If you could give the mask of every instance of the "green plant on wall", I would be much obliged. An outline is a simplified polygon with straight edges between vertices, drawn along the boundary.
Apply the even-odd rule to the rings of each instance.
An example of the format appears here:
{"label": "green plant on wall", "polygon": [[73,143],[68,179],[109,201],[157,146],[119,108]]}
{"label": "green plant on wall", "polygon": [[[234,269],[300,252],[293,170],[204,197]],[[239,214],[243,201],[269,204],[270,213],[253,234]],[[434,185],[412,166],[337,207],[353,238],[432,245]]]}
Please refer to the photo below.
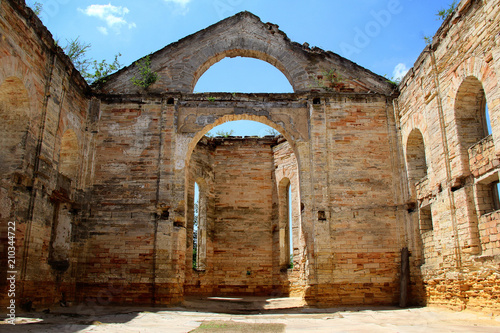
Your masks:
{"label": "green plant on wall", "polygon": [[390,77],[389,78],[387,74],[384,75],[384,76],[386,79],[386,81],[392,84],[397,86],[398,85],[401,83],[401,79],[397,78],[393,77],[395,76]]}
{"label": "green plant on wall", "polygon": [[438,18],[438,20],[442,20],[444,21],[448,16],[454,12],[457,6],[457,0],[454,0],[449,6],[448,8],[439,10],[437,14],[436,15]]}
{"label": "green plant on wall", "polygon": [[139,68],[139,72],[138,76],[132,77],[131,82],[135,85],[142,88],[146,89],[153,84],[159,79],[159,75],[151,69],[151,62],[150,55],[149,55],[138,61],[134,64]]}
{"label": "green plant on wall", "polygon": [[318,87],[328,91],[334,91],[341,87],[343,84],[344,78],[338,73],[337,73],[335,69],[331,69],[328,71],[323,71],[321,75],[318,75],[316,79],[315,80]]}
{"label": "green plant on wall", "polygon": [[423,38],[426,44],[427,45],[431,45],[433,40],[433,37],[429,36],[425,36],[421,37]]}
{"label": "green plant on wall", "polygon": [[26,4],[32,9],[35,14],[35,15],[40,16],[41,13],[43,9],[43,4],[39,2],[35,1],[33,2],[28,0]]}

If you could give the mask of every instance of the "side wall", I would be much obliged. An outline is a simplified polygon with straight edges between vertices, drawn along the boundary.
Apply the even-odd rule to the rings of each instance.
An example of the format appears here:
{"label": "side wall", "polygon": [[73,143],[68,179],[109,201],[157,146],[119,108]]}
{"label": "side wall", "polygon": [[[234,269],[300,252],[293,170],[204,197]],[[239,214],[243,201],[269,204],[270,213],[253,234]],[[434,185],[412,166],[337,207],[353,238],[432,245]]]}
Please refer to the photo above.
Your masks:
{"label": "side wall", "polygon": [[[11,270],[17,271],[16,300],[17,307],[31,300],[35,304],[49,304],[72,299],[74,295],[76,262],[71,245],[71,230],[78,212],[76,203],[83,194],[81,190],[85,185],[85,170],[92,160],[87,154],[92,135],[88,129],[87,117],[90,103],[86,95],[88,87],[69,60],[55,44],[50,34],[30,9],[26,8],[23,1],[0,1],[0,111],[2,119],[0,157],[1,164],[0,197],[1,206],[0,219],[1,295],[7,295],[4,288],[6,283],[7,251],[15,243],[15,265]],[[78,165],[72,174],[64,174],[64,163]],[[15,224],[15,240],[8,232],[8,226]],[[9,301],[6,297],[2,297],[1,303]]]}
{"label": "side wall", "polygon": [[[409,207],[406,217],[406,232],[412,254],[412,291],[411,302],[416,303],[448,306],[457,309],[467,308],[490,311],[500,311],[498,296],[500,247],[498,241],[500,222],[492,202],[493,185],[498,178],[498,155],[500,151],[500,95],[498,87],[500,65],[500,7],[498,1],[461,1],[456,12],[448,18],[400,85],[401,93],[398,102],[397,118],[401,128],[402,153],[407,160],[407,169],[412,169],[409,135],[417,130],[422,134],[425,156],[427,176],[416,183],[410,181],[404,193]],[[485,134],[486,126],[482,125],[485,108],[482,98],[486,99],[493,134],[481,141]]]}

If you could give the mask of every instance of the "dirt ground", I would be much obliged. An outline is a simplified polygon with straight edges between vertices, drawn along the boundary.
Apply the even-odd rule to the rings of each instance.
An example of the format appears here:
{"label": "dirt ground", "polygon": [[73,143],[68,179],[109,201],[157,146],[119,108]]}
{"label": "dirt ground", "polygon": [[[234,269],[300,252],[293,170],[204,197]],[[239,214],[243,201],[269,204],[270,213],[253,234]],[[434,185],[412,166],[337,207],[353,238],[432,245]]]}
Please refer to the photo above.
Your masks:
{"label": "dirt ground", "polygon": [[43,311],[19,314],[15,326],[0,321],[0,332],[121,332],[125,333],[134,332],[140,333],[153,332],[183,333],[190,332],[263,332],[263,328],[269,328],[269,332],[412,332],[500,332],[500,318],[486,314],[467,311],[456,312],[440,308],[415,308],[405,309],[385,307],[375,308],[339,308],[319,309],[297,306],[296,302],[282,299],[272,300],[266,299],[260,300],[218,299],[188,301],[182,307],[170,308],[142,308],[97,306],[56,308]]}

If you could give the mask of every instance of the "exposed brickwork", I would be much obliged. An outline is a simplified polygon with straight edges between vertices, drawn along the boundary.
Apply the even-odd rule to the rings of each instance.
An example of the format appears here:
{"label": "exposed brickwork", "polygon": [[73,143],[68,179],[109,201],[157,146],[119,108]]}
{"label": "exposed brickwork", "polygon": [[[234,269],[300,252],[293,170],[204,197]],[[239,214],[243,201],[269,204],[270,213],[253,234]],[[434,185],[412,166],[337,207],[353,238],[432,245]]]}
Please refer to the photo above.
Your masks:
{"label": "exposed brickwork", "polygon": [[[500,304],[494,283],[498,283],[500,246],[494,241],[498,234],[495,223],[498,208],[495,182],[498,178],[499,127],[498,118],[500,99],[498,88],[499,54],[498,44],[500,13],[498,2],[470,1],[461,1],[456,11],[444,23],[433,39],[433,43],[425,49],[400,86],[401,94],[398,99],[397,120],[400,124],[403,147],[408,155],[411,147],[408,139],[416,129],[422,133],[428,171],[427,178],[416,185],[410,180],[405,193],[405,201],[410,202],[406,228],[410,231],[412,259],[412,302],[447,306],[457,309],[469,308],[500,312]],[[486,104],[491,122],[492,136],[488,136]],[[408,178],[412,177],[412,164],[407,159],[406,170]]]}
{"label": "exposed brickwork", "polygon": [[[63,286],[69,284],[74,286],[75,280],[71,270],[55,270],[50,259],[54,249],[51,239],[56,221],[55,208],[57,202],[74,202],[74,194],[62,191],[59,179],[59,160],[62,134],[71,128],[78,143],[79,159],[76,164],[84,166],[84,161],[92,162],[86,150],[91,133],[85,131],[89,101],[85,93],[88,87],[81,76],[74,70],[70,61],[55,44],[50,34],[23,1],[1,1],[0,7],[0,110],[2,117],[1,161],[0,200],[2,208],[0,215],[1,230],[0,235],[0,262],[1,294],[6,295],[4,288],[7,263],[7,221],[16,221],[16,239],[17,305],[29,298],[39,303],[51,304],[61,299]],[[74,188],[82,189],[84,184],[76,177],[71,178]],[[75,257],[68,255],[61,264],[67,267],[69,262],[76,263]],[[9,298],[2,296],[0,303],[7,302]],[[64,244],[67,250],[72,244]],[[33,285],[41,287],[35,289]]]}
{"label": "exposed brickwork", "polygon": [[[0,1],[0,108],[1,122],[0,235],[1,267],[6,267],[6,223],[16,220],[19,303],[31,300],[36,308],[62,301],[105,304],[169,305],[182,301],[185,295],[300,295],[311,305],[395,305],[399,299],[400,250],[408,246],[411,252],[409,302],[499,312],[499,205],[496,190],[500,144],[498,73],[500,69],[500,7],[497,1],[461,1],[456,12],[448,18],[397,89],[382,78],[332,53],[293,43],[274,24],[265,24],[252,14],[243,12],[160,50],[152,56],[153,70],[160,72],[161,80],[146,91],[132,85],[130,79],[137,69],[133,64],[113,75],[99,88],[89,88],[37,17],[19,0]],[[284,73],[296,91],[291,94],[191,94],[196,81],[213,64],[227,56],[253,57],[269,62]],[[224,122],[243,119],[258,121],[277,129],[283,136],[259,138],[205,138],[207,131]],[[200,185],[199,267],[192,269],[194,181]],[[334,68],[346,81],[326,88],[316,83]],[[486,104],[491,121],[491,137],[486,126]],[[290,248],[293,254],[293,269],[288,269]],[[291,203],[291,226],[288,220],[288,199]],[[1,269],[0,280],[5,283],[5,270]]]}
{"label": "exposed brickwork", "polygon": [[500,161],[496,154],[495,148],[494,141],[492,136],[488,136],[476,144],[470,147],[468,151],[469,157],[469,167],[472,174],[476,177],[482,176],[488,172],[498,167]]}

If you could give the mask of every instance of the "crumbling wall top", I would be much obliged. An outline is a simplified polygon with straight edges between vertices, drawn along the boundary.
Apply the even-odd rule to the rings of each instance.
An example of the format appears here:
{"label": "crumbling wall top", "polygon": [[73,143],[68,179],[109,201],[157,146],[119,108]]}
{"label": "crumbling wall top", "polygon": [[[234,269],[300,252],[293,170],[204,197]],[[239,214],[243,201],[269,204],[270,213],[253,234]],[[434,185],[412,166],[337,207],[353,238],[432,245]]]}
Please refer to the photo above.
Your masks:
{"label": "crumbling wall top", "polygon": [[[180,92],[187,93],[192,92],[198,80],[209,67],[226,57],[250,57],[265,61],[276,67],[287,77],[295,92],[319,91],[376,93],[390,96],[394,91],[394,86],[385,79],[332,52],[324,51],[316,47],[310,48],[307,44],[301,45],[290,40],[285,33],[279,30],[277,25],[270,23],[264,23],[254,14],[247,12],[241,12],[169,45],[151,55],[151,69],[159,74],[158,81],[146,89],[148,93]],[[98,89],[101,93],[128,94],[140,93],[144,89],[133,85],[131,79],[140,73],[135,63],[110,76]],[[335,80],[331,80],[331,73],[335,76]]]}

